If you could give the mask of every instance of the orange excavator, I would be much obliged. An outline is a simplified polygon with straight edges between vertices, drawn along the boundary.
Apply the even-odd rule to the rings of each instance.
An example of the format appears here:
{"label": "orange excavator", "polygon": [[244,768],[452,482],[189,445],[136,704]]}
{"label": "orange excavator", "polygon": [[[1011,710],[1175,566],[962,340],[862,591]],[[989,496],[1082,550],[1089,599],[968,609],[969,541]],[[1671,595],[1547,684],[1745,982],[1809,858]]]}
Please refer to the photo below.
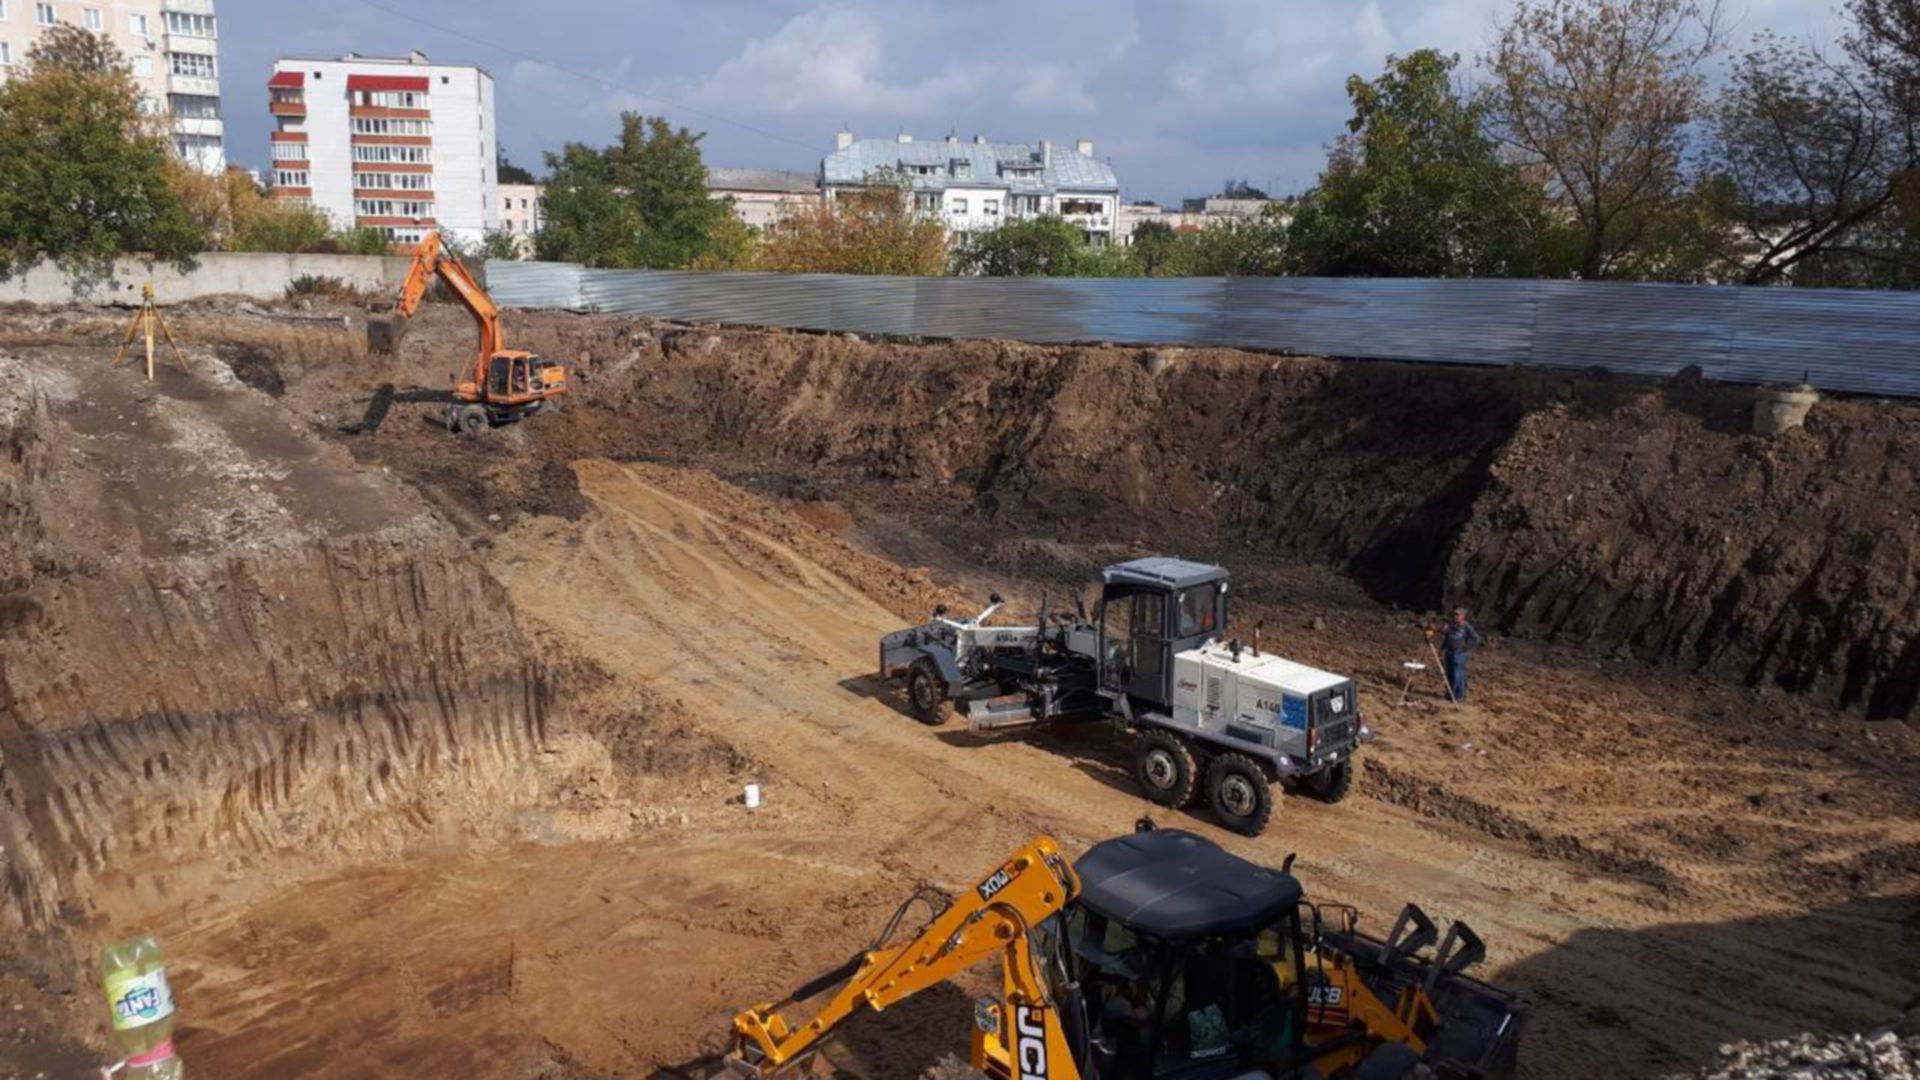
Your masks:
{"label": "orange excavator", "polygon": [[477,434],[490,428],[510,424],[539,413],[558,410],[558,398],[569,389],[568,373],[560,363],[524,351],[505,348],[499,308],[461,262],[447,251],[438,231],[428,232],[415,250],[414,259],[391,319],[372,318],[368,325],[369,344],[374,352],[393,353],[400,332],[423,300],[436,275],[474,318],[479,333],[471,379],[455,383],[446,413],[447,426],[455,433]]}

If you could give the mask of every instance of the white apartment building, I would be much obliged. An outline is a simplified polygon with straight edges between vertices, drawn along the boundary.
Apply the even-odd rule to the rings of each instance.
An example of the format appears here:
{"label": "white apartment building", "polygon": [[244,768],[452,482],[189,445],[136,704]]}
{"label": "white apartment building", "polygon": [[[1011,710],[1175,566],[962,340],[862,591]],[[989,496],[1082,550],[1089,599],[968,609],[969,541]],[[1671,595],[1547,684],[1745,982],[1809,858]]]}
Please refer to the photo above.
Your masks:
{"label": "white apartment building", "polygon": [[942,141],[916,142],[905,132],[891,139],[858,139],[845,130],[837,135],[837,150],[822,161],[821,182],[829,200],[839,190],[865,187],[881,176],[906,184],[920,210],[937,215],[952,233],[992,229],[1006,221],[1056,215],[1080,228],[1089,244],[1111,243],[1119,205],[1119,185],[1111,167],[1095,158],[1092,140],[1079,139],[1071,150],[1044,139],[1034,144],[990,143],[980,136],[967,143],[949,135]]}
{"label": "white apartment building", "polygon": [[435,227],[462,242],[476,245],[500,223],[502,209],[495,163],[497,152],[493,78],[479,67],[435,64],[417,51],[402,59],[350,55],[338,60],[286,58],[276,61],[268,87],[277,129],[271,134],[274,196],[305,201],[328,215],[338,227],[375,227],[387,232],[399,243],[413,243]]}
{"label": "white apartment building", "polygon": [[0,0],[0,80],[25,60],[27,52],[48,27],[64,22],[108,36],[127,58],[130,71],[147,111],[169,115],[176,150],[184,160],[209,173],[218,174],[225,169],[224,128],[220,105],[217,21],[214,0]]}

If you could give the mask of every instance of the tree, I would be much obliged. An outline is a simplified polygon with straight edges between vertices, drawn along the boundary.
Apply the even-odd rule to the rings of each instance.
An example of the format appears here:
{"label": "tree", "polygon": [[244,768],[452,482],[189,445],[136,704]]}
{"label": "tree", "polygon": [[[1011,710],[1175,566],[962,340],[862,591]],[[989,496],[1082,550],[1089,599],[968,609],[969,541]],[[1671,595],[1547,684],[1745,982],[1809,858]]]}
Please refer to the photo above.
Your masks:
{"label": "tree", "polygon": [[663,119],[623,113],[619,139],[600,151],[572,142],[558,154],[547,154],[546,226],[538,242],[541,257],[579,262],[596,267],[685,268],[712,251],[715,234],[733,214],[730,205],[707,197],[705,168],[698,145],[704,136],[670,126]]}
{"label": "tree", "polygon": [[1802,263],[1840,250],[1894,203],[1896,174],[1911,163],[1903,126],[1882,99],[1876,98],[1862,73],[1831,64],[1813,50],[1764,35],[1734,68],[1715,107],[1703,169],[1703,185],[1718,185],[1728,222],[1718,254],[1743,284],[1766,284],[1782,279]]}
{"label": "tree", "polygon": [[531,185],[539,182],[531,171],[510,161],[505,144],[499,144],[496,162],[496,174],[498,182],[502,184],[520,184]]}
{"label": "tree", "polygon": [[1232,200],[1255,200],[1266,201],[1271,197],[1263,190],[1253,186],[1245,179],[1229,179],[1223,184],[1222,198]]}
{"label": "tree", "polygon": [[109,277],[117,254],[146,251],[161,259],[187,264],[204,239],[168,180],[169,148],[163,133],[140,112],[138,94],[117,48],[105,37],[63,24],[50,27],[25,58],[25,67],[0,87],[0,251],[0,278],[20,272],[48,258],[76,277]]}
{"label": "tree", "polygon": [[1129,249],[1133,254],[1142,275],[1155,276],[1164,273],[1170,266],[1178,236],[1172,227],[1164,221],[1145,221],[1136,226],[1132,232]]}
{"label": "tree", "polygon": [[1492,77],[1482,99],[1495,133],[1530,163],[1542,168],[1582,230],[1579,272],[1588,279],[1606,277],[1640,244],[1660,209],[1678,194],[1686,129],[1699,111],[1705,89],[1700,66],[1718,47],[1717,8],[1703,9],[1696,0],[1522,0],[1484,61]]}
{"label": "tree", "polygon": [[998,277],[1077,277],[1081,254],[1086,245],[1080,230],[1057,216],[1047,216],[1007,222],[995,228],[967,235],[960,240],[952,254],[953,272],[957,274]]}
{"label": "tree", "polygon": [[1459,58],[1422,49],[1402,58],[1388,57],[1386,71],[1371,83],[1353,75],[1346,86],[1355,113],[1330,151],[1327,169],[1296,209],[1288,240],[1289,265],[1297,273],[1339,276],[1523,276],[1554,272],[1545,238],[1551,221],[1540,185],[1515,164],[1502,160],[1485,129],[1485,105],[1464,98],[1451,82]]}
{"label": "tree", "polygon": [[753,261],[756,269],[786,272],[931,276],[946,272],[948,259],[945,229],[939,220],[914,209],[908,187],[896,177],[884,174],[872,177],[865,188],[835,191],[830,197],[800,209],[762,241]]}
{"label": "tree", "polygon": [[517,237],[511,233],[498,229],[487,231],[481,244],[479,254],[481,258],[492,260],[517,260],[523,257],[523,249]]}
{"label": "tree", "polygon": [[1287,273],[1286,248],[1290,216],[1288,210],[1277,204],[1271,204],[1253,217],[1234,219],[1177,235],[1169,250],[1165,270],[1167,276],[1272,276]]}
{"label": "tree", "polygon": [[549,154],[546,160],[550,176],[545,193],[545,225],[535,239],[537,257],[545,260],[570,261],[597,268],[628,268],[640,265],[638,238],[644,226],[637,207],[613,185],[610,165],[604,153],[581,144],[568,142],[559,154]]}

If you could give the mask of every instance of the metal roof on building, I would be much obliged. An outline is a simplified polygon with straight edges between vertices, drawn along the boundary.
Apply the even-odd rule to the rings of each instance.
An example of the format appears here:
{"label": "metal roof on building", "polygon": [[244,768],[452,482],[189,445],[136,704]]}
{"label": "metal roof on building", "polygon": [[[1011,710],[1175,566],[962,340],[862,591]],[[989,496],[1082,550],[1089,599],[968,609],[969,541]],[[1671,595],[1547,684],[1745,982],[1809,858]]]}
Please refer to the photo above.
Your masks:
{"label": "metal roof on building", "polygon": [[712,167],[707,170],[706,187],[711,191],[731,191],[809,194],[818,191],[819,181],[817,175],[809,172],[720,167]]}
{"label": "metal roof on building", "polygon": [[[1110,167],[1098,159],[1078,153],[1072,142],[1051,144],[1050,165],[1042,163],[1042,148],[1036,143],[990,143],[946,140],[901,142],[896,139],[863,139],[824,158],[822,174],[827,184],[858,184],[884,172],[903,172],[912,166],[936,166],[940,171],[932,176],[905,174],[904,179],[917,189],[943,189],[951,187],[1004,187],[1015,193],[1042,193],[1058,190],[1118,192],[1118,180]],[[964,175],[955,175],[954,162],[965,162]]]}

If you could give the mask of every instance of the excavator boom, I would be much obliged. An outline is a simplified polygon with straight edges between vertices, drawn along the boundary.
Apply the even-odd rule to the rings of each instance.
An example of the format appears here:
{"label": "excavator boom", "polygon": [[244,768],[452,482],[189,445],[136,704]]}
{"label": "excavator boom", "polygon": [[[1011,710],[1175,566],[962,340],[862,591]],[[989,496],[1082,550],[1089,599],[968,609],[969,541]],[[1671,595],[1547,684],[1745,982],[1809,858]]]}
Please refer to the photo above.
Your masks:
{"label": "excavator boom", "polygon": [[397,319],[408,319],[414,315],[436,276],[443,281],[474,319],[479,334],[472,379],[476,382],[484,380],[489,359],[506,348],[499,308],[462,263],[447,252],[439,232],[428,232],[417,247],[394,314]]}

